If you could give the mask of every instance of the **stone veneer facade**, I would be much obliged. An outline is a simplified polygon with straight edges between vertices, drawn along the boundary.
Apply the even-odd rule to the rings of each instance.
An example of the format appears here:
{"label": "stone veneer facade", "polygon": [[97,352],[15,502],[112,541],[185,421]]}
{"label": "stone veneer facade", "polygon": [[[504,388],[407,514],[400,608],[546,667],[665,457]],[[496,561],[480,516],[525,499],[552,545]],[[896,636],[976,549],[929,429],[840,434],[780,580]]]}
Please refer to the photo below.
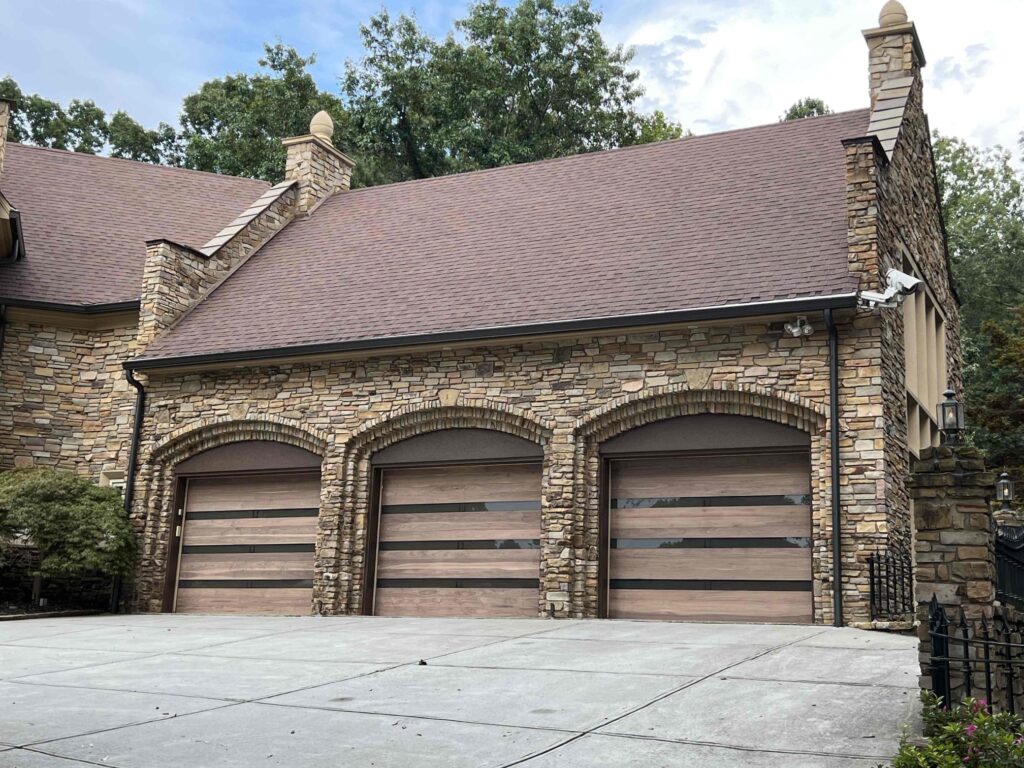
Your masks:
{"label": "stone veneer facade", "polygon": [[[831,509],[827,335],[816,317],[816,334],[794,340],[783,332],[788,317],[431,349],[193,371],[141,372],[147,393],[133,519],[141,534],[142,556],[134,599],[140,610],[161,610],[172,512],[175,464],[207,448],[246,439],[275,439],[323,455],[321,504],[312,610],[326,614],[361,611],[371,453],[404,437],[450,427],[494,428],[533,440],[544,446],[542,561],[538,613],[572,616],[596,616],[598,596],[598,447],[603,440],[650,421],[693,413],[727,413],[760,417],[800,428],[811,437],[814,620],[826,623],[832,615]],[[348,187],[352,162],[317,135],[288,140],[287,178],[297,183],[209,258],[163,240],[148,245],[140,325],[81,334],[49,326],[10,326],[2,363],[13,436],[0,438],[0,464],[45,463],[96,471],[111,465],[124,469],[131,397],[117,366],[181,317],[293,216],[313,214],[320,201]],[[889,546],[910,547],[906,407],[901,311],[849,311],[837,312],[840,366],[839,387],[844,618],[850,623],[867,620],[867,555]],[[849,262],[863,289],[876,290],[886,270],[911,255],[947,315],[947,354],[951,384],[960,383],[958,311],[949,280],[912,25],[869,33],[873,92],[889,76],[915,79],[892,157],[873,136],[846,141]],[[103,370],[86,385],[89,365]]]}
{"label": "stone veneer facade", "polygon": [[101,480],[104,473],[125,471],[133,414],[133,399],[121,363],[136,352],[137,320],[135,313],[121,313],[94,318],[78,315],[10,308],[6,311],[3,347],[0,351],[0,469],[13,467],[50,466],[73,469]]}

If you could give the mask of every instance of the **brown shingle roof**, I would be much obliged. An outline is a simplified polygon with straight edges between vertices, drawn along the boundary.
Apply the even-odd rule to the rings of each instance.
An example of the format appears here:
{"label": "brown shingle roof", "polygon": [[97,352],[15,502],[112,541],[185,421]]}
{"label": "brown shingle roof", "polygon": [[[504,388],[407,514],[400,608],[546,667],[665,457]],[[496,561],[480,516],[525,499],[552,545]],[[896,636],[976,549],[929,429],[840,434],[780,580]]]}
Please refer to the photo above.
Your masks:
{"label": "brown shingle roof", "polygon": [[169,358],[321,344],[356,344],[366,340],[637,314],[856,291],[857,283],[848,271],[845,163],[841,139],[864,135],[869,112],[860,111],[464,174],[352,191],[331,197],[312,217],[296,219],[145,353],[145,358]]}
{"label": "brown shingle roof", "polygon": [[146,239],[163,237],[199,248],[270,186],[266,182],[8,143],[0,187],[12,205],[21,211],[26,243],[26,259],[0,269],[0,302],[15,300],[78,305],[101,304],[138,300],[141,292]]}

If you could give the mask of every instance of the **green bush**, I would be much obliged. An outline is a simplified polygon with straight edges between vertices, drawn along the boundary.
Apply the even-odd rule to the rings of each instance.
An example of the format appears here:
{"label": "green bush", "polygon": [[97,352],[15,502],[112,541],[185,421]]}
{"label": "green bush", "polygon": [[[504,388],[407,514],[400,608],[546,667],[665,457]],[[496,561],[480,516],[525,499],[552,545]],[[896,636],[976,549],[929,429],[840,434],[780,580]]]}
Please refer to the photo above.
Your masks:
{"label": "green bush", "polygon": [[896,768],[1019,768],[1024,765],[1024,738],[1021,718],[1007,713],[990,713],[984,700],[967,699],[963,704],[947,711],[940,708],[938,699],[930,692],[922,696],[924,702],[923,719],[928,742],[922,746],[904,744],[891,764]]}
{"label": "green bush", "polygon": [[40,573],[44,578],[85,576],[98,574],[128,576],[135,569],[136,543],[132,528],[124,516],[122,498],[116,489],[98,486],[74,473],[50,469],[13,470],[0,475],[0,558],[16,537],[20,537],[40,551]]}

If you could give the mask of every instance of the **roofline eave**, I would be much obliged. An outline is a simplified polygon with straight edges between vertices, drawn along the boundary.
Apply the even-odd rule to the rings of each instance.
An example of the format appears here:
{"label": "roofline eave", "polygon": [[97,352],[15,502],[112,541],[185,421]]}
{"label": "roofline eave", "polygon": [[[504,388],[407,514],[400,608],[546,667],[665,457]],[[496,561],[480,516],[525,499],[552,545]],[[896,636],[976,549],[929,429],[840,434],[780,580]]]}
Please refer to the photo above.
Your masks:
{"label": "roofline eave", "polygon": [[124,362],[123,367],[129,371],[216,364],[265,361],[281,358],[312,357],[349,352],[384,350],[396,348],[477,341],[490,341],[528,336],[609,330],[630,327],[638,327],[713,320],[831,309],[856,308],[858,304],[858,293],[851,292],[777,300],[720,305],[638,315],[628,315],[510,326],[502,326],[390,337],[359,339],[342,342],[332,342],[168,357],[136,358]]}
{"label": "roofline eave", "polygon": [[140,307],[140,300],[135,300],[90,304],[76,304],[44,301],[20,298],[7,298],[0,296],[0,306],[15,308],[34,309],[90,315],[104,314],[131,311],[137,311]]}

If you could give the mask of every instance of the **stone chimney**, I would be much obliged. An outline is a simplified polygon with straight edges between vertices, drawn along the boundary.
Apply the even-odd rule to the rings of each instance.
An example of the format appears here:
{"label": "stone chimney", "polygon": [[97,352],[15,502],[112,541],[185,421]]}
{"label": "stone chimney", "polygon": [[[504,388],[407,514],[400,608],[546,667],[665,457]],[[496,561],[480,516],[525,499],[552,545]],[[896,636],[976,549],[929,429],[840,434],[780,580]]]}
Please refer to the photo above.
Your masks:
{"label": "stone chimney", "polygon": [[14,106],[14,102],[10,100],[0,97],[0,177],[2,177],[4,162],[7,137],[9,125]]}
{"label": "stone chimney", "polygon": [[297,182],[297,205],[299,213],[309,214],[322,202],[338,190],[349,190],[354,161],[336,148],[331,141],[335,125],[326,111],[320,111],[310,120],[310,134],[282,140],[287,152],[285,175],[286,180]]}
{"label": "stone chimney", "polygon": [[872,110],[879,99],[879,92],[886,82],[905,79],[920,80],[920,69],[925,65],[925,59],[914,23],[909,21],[906,10],[898,0],[888,0],[880,12],[878,27],[862,31],[869,49],[869,83]]}

